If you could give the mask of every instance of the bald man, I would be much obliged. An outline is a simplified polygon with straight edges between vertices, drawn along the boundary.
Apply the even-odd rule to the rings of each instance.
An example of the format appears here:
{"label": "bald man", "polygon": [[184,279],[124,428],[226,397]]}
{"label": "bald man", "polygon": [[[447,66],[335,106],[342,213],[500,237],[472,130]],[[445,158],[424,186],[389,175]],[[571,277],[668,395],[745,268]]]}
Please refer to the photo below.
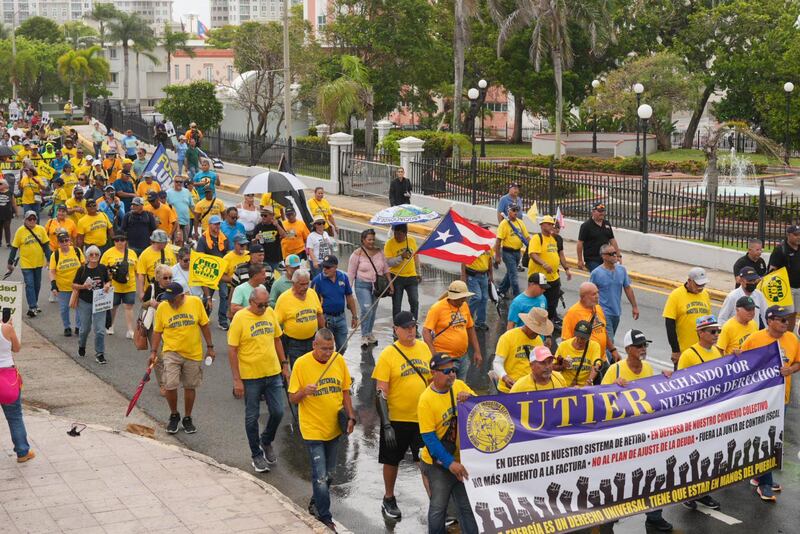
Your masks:
{"label": "bald man", "polygon": [[562,330],[562,339],[568,339],[574,336],[575,325],[580,321],[588,321],[592,326],[592,334],[591,339],[595,341],[600,345],[601,349],[609,354],[611,363],[619,361],[620,357],[613,341],[613,337],[608,334],[606,318],[599,304],[599,288],[591,282],[585,282],[579,286],[579,301],[569,308],[563,319]]}

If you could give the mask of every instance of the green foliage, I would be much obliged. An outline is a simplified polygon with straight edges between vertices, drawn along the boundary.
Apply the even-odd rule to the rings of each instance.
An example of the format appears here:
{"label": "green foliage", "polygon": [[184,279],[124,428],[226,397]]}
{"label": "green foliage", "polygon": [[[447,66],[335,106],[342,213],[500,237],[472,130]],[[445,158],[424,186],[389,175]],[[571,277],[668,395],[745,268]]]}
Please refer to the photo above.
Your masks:
{"label": "green foliage", "polygon": [[63,24],[63,31],[66,40],[74,49],[83,48],[87,48],[99,40],[98,32],[93,28],[81,21],[69,21]]}
{"label": "green foliage", "polygon": [[300,136],[293,139],[296,146],[305,148],[309,148],[317,150],[328,150],[328,144],[327,139],[319,137],[315,135],[311,135],[307,136]]}
{"label": "green foliage", "polygon": [[311,137],[317,137],[317,130],[316,126],[309,126],[308,131],[308,136]]}
{"label": "green foliage", "polygon": [[27,19],[18,26],[15,33],[17,37],[23,37],[32,40],[42,41],[53,44],[64,42],[64,35],[59,25],[51,19],[39,16],[34,16]]}
{"label": "green foliage", "polygon": [[[355,128],[352,132],[354,146],[362,148],[366,146],[366,136],[365,129],[361,128]],[[373,147],[377,144],[378,137],[378,133],[376,129],[373,129]]]}
{"label": "green foliage", "polygon": [[234,25],[225,25],[221,27],[208,30],[208,38],[205,43],[212,48],[223,49],[228,49],[233,47],[236,38],[236,34],[239,27]]}
{"label": "green foliage", "polygon": [[[33,102],[35,106],[46,96],[55,95],[65,98],[68,92],[68,88],[60,79],[57,72],[57,59],[70,48],[64,43],[53,44],[38,40],[30,40],[20,36],[16,41],[17,50],[16,63],[13,62],[10,41],[0,41],[0,72],[16,72],[19,96],[25,100]],[[9,76],[0,77],[0,95],[4,100],[11,97],[11,80]]]}
{"label": "green foliage", "polygon": [[[534,156],[534,157],[510,160],[508,164],[514,167],[525,167],[546,168],[554,161],[555,168],[569,170],[601,172],[614,174],[633,175],[641,175],[642,169],[642,158],[638,157],[616,158],[601,158],[570,156],[564,156],[556,162],[551,156]],[[706,168],[706,161],[702,159],[662,160],[655,160],[649,159],[648,164],[650,172],[664,172],[679,173],[697,176],[702,176]],[[755,164],[756,173],[763,173],[766,168],[766,164]]]}
{"label": "green foliage", "polygon": [[171,85],[164,88],[166,97],[157,104],[156,109],[176,125],[187,125],[192,121],[196,122],[201,130],[206,131],[218,127],[223,118],[223,106],[216,98],[214,84],[203,81],[197,81],[187,85]]}
{"label": "green foliage", "polygon": [[425,157],[447,158],[451,156],[455,145],[458,145],[462,152],[468,150],[471,145],[468,137],[463,134],[454,134],[446,132],[425,130],[413,131],[405,131],[395,130],[388,133],[378,148],[386,150],[393,158],[399,157],[399,146],[398,141],[403,138],[412,136],[424,141],[423,148]]}
{"label": "green foliage", "polygon": [[107,27],[108,23],[114,19],[118,14],[119,12],[116,7],[111,3],[95,3],[89,16],[90,19],[98,22],[99,28],[99,42],[101,47],[104,47],[108,36]]}

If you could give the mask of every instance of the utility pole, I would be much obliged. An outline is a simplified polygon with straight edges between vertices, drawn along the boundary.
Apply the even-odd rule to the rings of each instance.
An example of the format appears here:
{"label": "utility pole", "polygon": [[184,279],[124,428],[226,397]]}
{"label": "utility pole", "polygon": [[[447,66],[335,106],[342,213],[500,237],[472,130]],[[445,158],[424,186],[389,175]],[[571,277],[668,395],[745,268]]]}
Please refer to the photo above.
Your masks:
{"label": "utility pole", "polygon": [[292,119],[291,106],[291,87],[290,64],[289,39],[289,0],[283,0],[283,65],[284,69],[283,76],[283,96],[284,118],[284,136],[287,149],[287,161],[290,171],[293,171],[292,152],[292,132],[291,123]]}
{"label": "utility pole", "polygon": [[17,4],[17,0],[13,0],[12,5],[12,27],[11,32],[12,54],[12,99],[17,100],[17,89],[16,66],[16,43],[15,32],[17,24],[18,9]]}

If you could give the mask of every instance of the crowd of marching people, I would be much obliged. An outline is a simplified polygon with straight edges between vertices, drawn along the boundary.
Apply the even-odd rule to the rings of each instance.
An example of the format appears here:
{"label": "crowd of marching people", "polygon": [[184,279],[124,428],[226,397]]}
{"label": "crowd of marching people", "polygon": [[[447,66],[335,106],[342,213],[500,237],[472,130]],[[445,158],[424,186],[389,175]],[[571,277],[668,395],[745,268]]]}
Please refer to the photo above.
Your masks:
{"label": "crowd of marching people", "polygon": [[[307,225],[294,204],[283,205],[270,194],[246,195],[237,205],[228,205],[217,196],[220,178],[198,150],[203,135],[193,127],[178,139],[178,173],[166,191],[147,169],[148,152],[130,131],[120,138],[95,123],[89,154],[70,131],[54,141],[52,131],[21,119],[1,134],[14,154],[1,158],[21,174],[16,184],[0,179],[0,236],[10,248],[7,271],[22,270],[29,319],[43,313],[39,303],[42,284],[59,310],[65,337],[77,336],[76,357],[86,357],[90,335],[97,364],[113,363],[105,351],[105,336],[114,335],[119,306],[123,306],[125,338],[143,342],[169,410],[167,432],[198,432],[192,413],[205,362],[227,354],[235,397],[244,400],[245,431],[254,471],[267,472],[278,460],[273,443],[285,410],[297,405],[299,429],[309,452],[312,486],[311,513],[334,531],[330,494],[341,436],[351,433],[357,422],[350,394],[352,380],[342,353],[357,330],[363,349],[379,345],[373,333],[380,298],[390,296],[394,343],[382,347],[374,368],[380,424],[379,456],[385,485],[382,512],[389,521],[403,518],[394,491],[399,465],[409,451],[418,464],[429,499],[428,530],[441,534],[453,514],[466,534],[478,531],[463,485],[470,473],[460,462],[455,405],[475,393],[465,382],[470,366],[487,369],[497,393],[510,393],[617,383],[622,386],[657,372],[647,360],[648,333],[632,328],[617,337],[624,294],[634,320],[639,318],[638,303],[603,203],[597,202],[580,229],[576,251],[579,269],[591,274],[579,289],[579,298],[560,315],[562,277],[572,278],[557,217],[537,217],[538,232],[528,232],[518,185],[513,183],[499,202],[495,246],[461,268],[461,275],[430,308],[420,310],[421,269],[418,244],[406,224],[395,224],[382,247],[373,229],[364,230],[347,263],[338,261],[337,220],[323,189],[317,188],[306,204],[312,219]],[[793,226],[767,266],[761,258],[761,244],[755,241],[735,269],[736,286],[715,318],[706,288],[708,278],[702,267],[689,270],[685,284],[671,292],[662,314],[675,370],[777,341],[781,346],[788,403],[792,374],[800,368],[800,354],[792,309],[768,305],[755,286],[770,267],[788,266],[793,289],[800,295],[800,228]],[[477,332],[487,329],[487,305],[501,264],[505,268],[496,288],[508,311],[496,347],[481,347]],[[223,259],[226,268],[217,287],[191,284],[190,265],[195,252]],[[751,481],[761,499],[773,502],[781,488],[770,473]],[[397,204],[410,198],[410,183],[400,172],[390,189]],[[658,510],[647,513],[646,525],[662,532],[673,529]],[[215,314],[217,327],[227,332],[227,347],[215,347],[210,326]],[[719,509],[721,504],[707,494],[683,506]],[[14,440],[20,462],[33,455],[18,431]],[[13,351],[14,339],[5,324],[0,332],[0,363],[6,341]],[[111,310],[96,311],[95,300],[113,290]],[[269,415],[266,428],[258,428],[262,398]],[[10,423],[21,425],[21,415],[3,405]],[[11,219],[20,213],[24,222],[11,236]]]}

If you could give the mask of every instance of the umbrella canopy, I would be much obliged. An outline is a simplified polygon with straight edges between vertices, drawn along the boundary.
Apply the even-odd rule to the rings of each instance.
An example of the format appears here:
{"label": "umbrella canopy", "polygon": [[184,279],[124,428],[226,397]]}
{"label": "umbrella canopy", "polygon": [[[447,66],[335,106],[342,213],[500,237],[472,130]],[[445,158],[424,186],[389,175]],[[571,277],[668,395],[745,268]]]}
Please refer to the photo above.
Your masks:
{"label": "umbrella canopy", "polygon": [[134,394],[128,406],[125,416],[127,417],[131,412],[135,406],[138,400],[142,393],[144,387],[146,383],[150,380],[150,375],[154,364],[150,364],[147,369]]}
{"label": "umbrella canopy", "polygon": [[424,222],[439,218],[441,215],[431,209],[408,204],[403,204],[384,209],[378,212],[370,221],[371,224],[384,225],[392,225],[396,224]]}
{"label": "umbrella canopy", "polygon": [[278,171],[268,171],[256,175],[247,180],[239,189],[238,194],[262,194],[268,192],[282,192],[301,191],[306,188],[305,184],[292,174]]}
{"label": "umbrella canopy", "polygon": [[0,157],[12,157],[16,156],[16,153],[9,147],[1,144],[0,149]]}

